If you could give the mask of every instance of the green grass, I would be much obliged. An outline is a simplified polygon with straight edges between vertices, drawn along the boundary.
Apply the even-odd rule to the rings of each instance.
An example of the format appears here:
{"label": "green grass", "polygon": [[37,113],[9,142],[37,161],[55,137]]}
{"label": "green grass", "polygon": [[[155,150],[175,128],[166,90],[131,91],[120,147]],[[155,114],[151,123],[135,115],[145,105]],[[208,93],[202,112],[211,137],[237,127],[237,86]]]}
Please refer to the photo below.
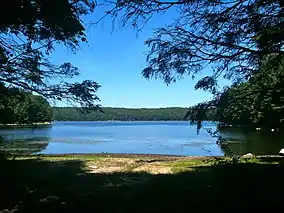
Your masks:
{"label": "green grass", "polygon": [[124,172],[131,172],[135,169],[139,167],[141,164],[139,163],[133,163],[135,164],[130,164],[126,165],[125,170],[124,168]]}
{"label": "green grass", "polygon": [[191,160],[187,160],[175,161],[168,164],[171,168],[171,170],[173,173],[177,173],[191,171],[195,170],[198,167],[207,166],[211,164],[204,159],[193,159]]}
{"label": "green grass", "polygon": [[[83,155],[66,156],[40,156],[20,158],[0,161],[1,170],[0,181],[0,212],[19,213],[39,212],[43,213],[68,212],[136,213],[149,212],[153,213],[180,212],[255,212],[266,210],[272,212],[283,206],[284,172],[281,159],[254,159],[242,160],[239,164],[225,163],[219,164],[215,162],[202,159],[180,160],[176,159],[171,161],[157,162],[161,165],[169,166],[174,173],[155,175],[143,172],[130,172],[134,169],[130,165],[127,170],[119,172],[95,174],[87,172],[86,165],[90,162],[103,163],[107,156]],[[132,166],[143,164],[142,160]]]}

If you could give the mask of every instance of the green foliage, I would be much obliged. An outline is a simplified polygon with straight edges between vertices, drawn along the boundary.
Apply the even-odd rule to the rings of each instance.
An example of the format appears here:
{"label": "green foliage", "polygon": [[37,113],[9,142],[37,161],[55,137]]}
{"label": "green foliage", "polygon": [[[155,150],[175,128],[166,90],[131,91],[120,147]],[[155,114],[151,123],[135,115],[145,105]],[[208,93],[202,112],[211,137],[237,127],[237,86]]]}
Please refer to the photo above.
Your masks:
{"label": "green foliage", "polygon": [[141,120],[145,121],[174,120],[183,120],[184,116],[188,110],[187,108],[170,108],[148,109],[139,109],[117,108],[113,108],[105,107],[107,108],[102,108],[103,112],[99,112],[95,110],[93,111],[89,111],[88,113],[84,113],[74,108],[62,108],[53,108],[53,120],[68,121],[103,121],[112,120],[133,121],[137,121]]}
{"label": "green foliage", "polygon": [[213,104],[212,102],[202,102],[204,103],[200,103],[194,106],[189,109],[185,116],[185,118],[187,118],[193,123],[201,121],[216,121],[216,108]]}
{"label": "green foliage", "polygon": [[[66,100],[72,103],[80,104],[84,107],[96,107],[96,101],[99,100],[95,93],[100,86],[95,82],[90,80],[86,80],[80,83],[68,83],[67,80],[79,75],[79,69],[73,66],[68,62],[58,65],[52,64],[49,60],[49,55],[55,50],[56,46],[62,44],[74,51],[79,47],[80,42],[86,42],[85,29],[81,20],[82,16],[86,15],[94,11],[95,2],[91,0],[30,0],[12,0],[6,2],[0,9],[0,83],[4,83],[6,86],[20,88],[28,92],[35,92],[46,98],[62,100]],[[0,93],[0,98],[4,95]]]}
{"label": "green foliage", "polygon": [[[187,115],[192,121],[213,120],[220,122],[221,125],[236,125],[256,127],[267,129],[283,127],[284,121],[284,87],[283,89],[284,81],[284,60],[278,61],[278,57],[271,56],[266,60],[264,60],[259,70],[250,78],[245,82],[237,84],[234,84],[230,87],[223,88],[223,91],[216,93],[213,100],[201,103],[191,108]],[[209,113],[211,117],[207,117]]]}
{"label": "green foliage", "polygon": [[51,121],[52,117],[52,109],[46,99],[45,99],[40,96],[32,95],[31,94],[29,98],[30,100],[27,110],[27,115],[29,122],[47,122]]}
{"label": "green foliage", "polygon": [[50,122],[52,118],[52,110],[48,102],[43,97],[22,91],[22,90],[15,88],[7,88],[2,84],[0,84],[0,90],[3,94],[0,99],[0,112],[1,116],[0,119],[0,123],[5,124],[13,124],[17,123],[21,124],[41,122]]}
{"label": "green foliage", "polygon": [[283,60],[272,68],[268,67],[264,64],[260,71],[246,82],[227,89],[218,96],[216,96],[215,103],[217,107],[217,119],[221,122],[227,124],[249,125],[254,126],[272,128],[278,128],[283,126],[284,118],[284,87],[283,89],[284,81],[284,64]]}

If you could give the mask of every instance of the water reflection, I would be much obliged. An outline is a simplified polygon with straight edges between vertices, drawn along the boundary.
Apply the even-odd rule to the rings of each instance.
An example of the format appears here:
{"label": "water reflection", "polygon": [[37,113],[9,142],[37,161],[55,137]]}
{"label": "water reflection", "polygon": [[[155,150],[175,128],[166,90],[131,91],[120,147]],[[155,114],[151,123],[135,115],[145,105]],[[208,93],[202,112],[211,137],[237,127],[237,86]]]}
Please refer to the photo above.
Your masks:
{"label": "water reflection", "polygon": [[[216,144],[216,139],[211,137],[203,128],[198,136],[196,133],[196,126],[190,126],[188,122],[140,122],[133,122],[133,126],[130,122],[116,122],[112,123],[90,122],[61,122],[53,125],[42,128],[26,129],[22,128],[18,129],[0,129],[0,151],[5,150],[17,154],[33,154],[40,153],[51,154],[74,153],[102,153],[102,152],[115,153],[163,154],[186,155],[198,156],[211,155],[216,155],[216,156],[233,154],[236,155],[242,155],[249,152],[260,155],[269,154],[277,154],[281,148],[284,148],[284,133],[252,131],[248,129],[234,128],[224,128],[220,129],[220,135],[227,141],[227,146],[220,144]],[[206,123],[206,128],[211,128],[214,132],[217,126],[213,123]]]}
{"label": "water reflection", "polygon": [[12,129],[10,129],[0,130],[0,151],[4,151],[8,152],[12,154],[17,154],[26,155],[39,153],[43,151],[47,148],[48,144],[51,140],[50,132],[51,128],[51,126],[43,126],[45,127],[34,128]]}
{"label": "water reflection", "polygon": [[231,151],[235,155],[242,155],[246,153],[252,153],[256,155],[269,155],[278,154],[279,150],[284,147],[284,132],[275,132],[263,131],[265,132],[257,131],[252,131],[251,129],[237,128],[225,128],[220,130],[220,135],[226,140],[228,147],[220,145],[220,149],[221,148],[225,155],[229,155]]}

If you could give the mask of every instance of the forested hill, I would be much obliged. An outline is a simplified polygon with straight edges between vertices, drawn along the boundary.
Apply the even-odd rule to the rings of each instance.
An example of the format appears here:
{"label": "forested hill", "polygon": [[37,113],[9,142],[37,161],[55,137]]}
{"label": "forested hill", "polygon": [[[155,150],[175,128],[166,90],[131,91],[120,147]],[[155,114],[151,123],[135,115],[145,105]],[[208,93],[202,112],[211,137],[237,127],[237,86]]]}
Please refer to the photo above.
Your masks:
{"label": "forested hill", "polygon": [[136,121],[167,120],[182,120],[188,111],[188,108],[180,108],[176,107],[168,108],[142,108],[138,109],[130,108],[114,108],[106,107],[102,109],[104,113],[98,111],[94,111],[87,113],[83,113],[79,111],[74,108],[68,107],[57,107],[53,109],[53,120],[64,121],[102,121],[113,120],[132,121]]}

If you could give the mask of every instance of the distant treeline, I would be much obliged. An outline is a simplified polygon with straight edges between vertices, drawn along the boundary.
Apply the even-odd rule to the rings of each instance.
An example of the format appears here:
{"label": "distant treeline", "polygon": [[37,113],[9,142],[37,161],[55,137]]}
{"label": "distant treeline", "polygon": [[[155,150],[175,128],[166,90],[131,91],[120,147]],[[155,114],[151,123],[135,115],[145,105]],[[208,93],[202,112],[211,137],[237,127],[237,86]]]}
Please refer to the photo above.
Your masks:
{"label": "distant treeline", "polygon": [[184,118],[189,109],[187,108],[180,108],[176,107],[166,108],[141,108],[137,109],[125,108],[114,108],[108,107],[102,108],[102,112],[96,110],[85,113],[77,109],[69,107],[54,107],[53,110],[53,120],[64,121],[105,121],[110,120],[133,121],[154,121],[159,120],[157,121],[180,120],[184,120]]}

